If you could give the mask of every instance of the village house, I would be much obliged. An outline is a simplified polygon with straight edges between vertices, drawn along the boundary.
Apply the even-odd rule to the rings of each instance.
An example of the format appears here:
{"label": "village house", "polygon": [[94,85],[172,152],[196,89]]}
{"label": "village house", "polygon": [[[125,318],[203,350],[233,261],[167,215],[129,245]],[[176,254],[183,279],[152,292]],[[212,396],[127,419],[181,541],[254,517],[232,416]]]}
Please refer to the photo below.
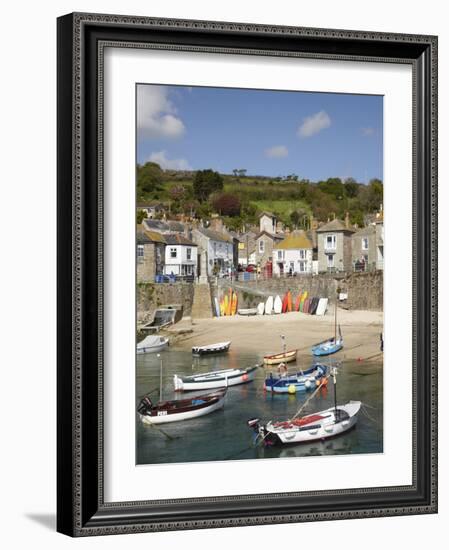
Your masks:
{"label": "village house", "polygon": [[350,228],[348,216],[347,215],[345,222],[335,219],[322,226],[317,229],[318,241],[318,272],[348,272],[352,271],[352,237],[354,230]]}
{"label": "village house", "polygon": [[262,231],[257,235],[255,240],[256,244],[255,251],[255,257],[256,263],[259,267],[264,268],[269,264],[273,263],[273,250],[277,243],[283,240],[284,236],[285,235],[268,233],[267,231]]}
{"label": "village house", "polygon": [[295,230],[284,239],[276,244],[273,249],[273,274],[279,276],[287,273],[292,275],[301,274],[311,274],[313,271],[313,244],[308,238],[306,234],[303,230]]}
{"label": "village house", "polygon": [[238,258],[237,263],[245,267],[251,264],[256,264],[256,233],[250,231],[238,234]]}
{"label": "village house", "polygon": [[165,206],[161,203],[137,203],[137,210],[140,210],[146,213],[147,219],[153,219],[165,213]]}
{"label": "village house", "polygon": [[165,257],[164,274],[194,280],[197,275],[197,245],[182,235],[178,234],[168,234],[163,236],[166,244],[165,249]]}
{"label": "village house", "polygon": [[192,239],[198,246],[198,253],[200,257],[198,261],[198,274],[203,277],[220,276],[227,275],[234,266],[234,247],[233,238],[225,233],[202,227],[199,227],[192,230]]}
{"label": "village house", "polygon": [[352,235],[352,259],[355,272],[356,271],[371,271],[376,269],[377,257],[376,234],[376,225],[368,225],[368,226],[360,229]]}
{"label": "village house", "polygon": [[154,282],[157,275],[163,275],[165,255],[165,241],[160,233],[145,230],[141,225],[137,227],[136,237],[137,273],[137,282]]}
{"label": "village house", "polygon": [[376,235],[376,250],[377,254],[376,263],[376,269],[380,270],[384,270],[384,233],[383,214],[383,210],[378,214],[375,221]]}

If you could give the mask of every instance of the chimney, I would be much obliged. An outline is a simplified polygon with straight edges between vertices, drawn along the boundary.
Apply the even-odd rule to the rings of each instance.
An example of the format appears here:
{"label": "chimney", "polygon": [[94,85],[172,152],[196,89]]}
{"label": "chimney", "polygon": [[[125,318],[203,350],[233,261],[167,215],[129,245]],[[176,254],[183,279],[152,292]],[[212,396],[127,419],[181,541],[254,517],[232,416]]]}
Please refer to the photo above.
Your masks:
{"label": "chimney", "polygon": [[350,212],[346,211],[345,216],[345,226],[348,230],[350,226],[349,219],[349,213]]}

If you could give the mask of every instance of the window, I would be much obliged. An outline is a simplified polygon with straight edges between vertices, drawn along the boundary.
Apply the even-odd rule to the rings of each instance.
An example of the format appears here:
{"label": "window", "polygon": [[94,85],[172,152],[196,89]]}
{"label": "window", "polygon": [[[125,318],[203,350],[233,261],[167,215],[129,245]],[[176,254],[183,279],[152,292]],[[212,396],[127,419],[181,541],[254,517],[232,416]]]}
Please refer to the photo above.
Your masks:
{"label": "window", "polygon": [[369,242],[367,237],[363,237],[362,240],[362,250],[368,250],[369,248]]}
{"label": "window", "polygon": [[144,256],[144,246],[142,245],[137,245],[137,257],[139,258],[143,258]]}
{"label": "window", "polygon": [[326,235],[325,240],[325,248],[329,250],[335,250],[336,248],[336,235]]}
{"label": "window", "polygon": [[283,252],[282,250],[278,250],[277,253],[278,260],[282,260],[283,258]]}
{"label": "window", "polygon": [[262,240],[260,240],[259,243],[259,253],[263,254],[265,250],[265,242]]}
{"label": "window", "polygon": [[299,256],[301,260],[305,260],[306,258],[306,250],[302,249],[300,249],[299,252]]}
{"label": "window", "polygon": [[177,258],[177,249],[175,248],[170,248],[170,258]]}
{"label": "window", "polygon": [[306,262],[304,261],[299,261],[299,271],[302,273],[306,272]]}
{"label": "window", "polygon": [[330,268],[334,267],[334,256],[333,254],[329,254],[327,257],[327,264],[328,268]]}
{"label": "window", "polygon": [[187,248],[186,252],[187,260],[191,260],[192,250],[191,248]]}

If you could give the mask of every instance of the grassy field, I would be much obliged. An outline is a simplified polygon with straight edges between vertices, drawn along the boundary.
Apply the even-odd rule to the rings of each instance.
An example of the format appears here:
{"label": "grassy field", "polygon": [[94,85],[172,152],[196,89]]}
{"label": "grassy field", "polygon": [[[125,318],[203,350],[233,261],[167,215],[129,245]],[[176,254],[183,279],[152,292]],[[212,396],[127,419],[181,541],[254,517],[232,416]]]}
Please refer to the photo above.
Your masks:
{"label": "grassy field", "polygon": [[252,204],[257,207],[258,211],[268,211],[284,218],[288,218],[292,212],[296,210],[298,211],[302,210],[308,214],[311,214],[311,210],[309,205],[305,202],[300,200],[260,200],[256,201],[251,201]]}

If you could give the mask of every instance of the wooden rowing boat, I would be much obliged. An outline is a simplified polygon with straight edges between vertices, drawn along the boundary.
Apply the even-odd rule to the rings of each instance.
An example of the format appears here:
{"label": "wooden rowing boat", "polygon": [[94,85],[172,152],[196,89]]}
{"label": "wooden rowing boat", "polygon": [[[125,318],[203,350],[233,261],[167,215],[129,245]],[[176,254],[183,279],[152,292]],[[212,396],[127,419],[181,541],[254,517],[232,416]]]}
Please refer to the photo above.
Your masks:
{"label": "wooden rowing boat", "polygon": [[183,376],[174,375],[174,381],[175,391],[188,391],[213,389],[238,385],[248,383],[254,380],[258,367],[254,366],[246,369],[228,369],[193,375]]}
{"label": "wooden rowing boat", "polygon": [[268,365],[276,365],[282,363],[286,363],[296,361],[297,349],[291,350],[276,354],[264,356],[264,363]]}
{"label": "wooden rowing boat", "polygon": [[142,423],[149,425],[159,424],[192,419],[208,414],[223,407],[227,389],[223,388],[213,393],[197,396],[187,399],[164,401],[159,401],[157,404],[153,404],[149,396],[145,396],[140,402],[137,409]]}
{"label": "wooden rowing boat", "polygon": [[217,343],[201,346],[192,346],[192,354],[197,355],[207,355],[211,354],[224,353],[228,351],[231,345],[231,341],[224,342]]}

